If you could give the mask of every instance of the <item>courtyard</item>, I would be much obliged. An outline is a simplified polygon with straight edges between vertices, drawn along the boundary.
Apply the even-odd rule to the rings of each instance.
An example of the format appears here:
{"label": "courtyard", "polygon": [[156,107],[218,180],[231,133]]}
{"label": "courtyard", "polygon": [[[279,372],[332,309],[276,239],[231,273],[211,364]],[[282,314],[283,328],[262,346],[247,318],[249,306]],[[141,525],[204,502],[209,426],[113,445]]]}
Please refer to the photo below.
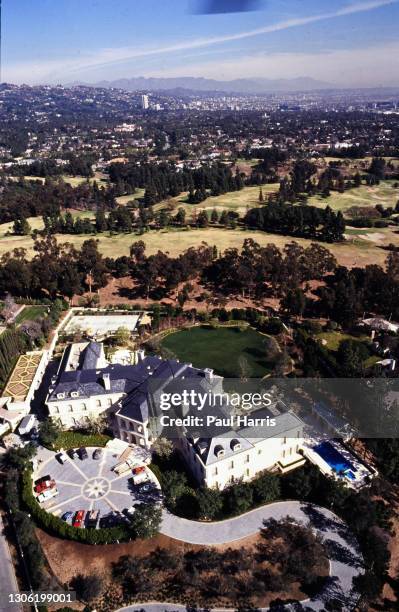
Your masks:
{"label": "courtyard", "polygon": [[77,455],[73,460],[69,455],[63,465],[59,459],[59,452],[53,452],[46,449],[40,449],[36,459],[36,467],[33,477],[34,481],[44,476],[48,475],[55,480],[58,492],[57,496],[42,503],[41,507],[56,516],[62,517],[67,513],[75,513],[81,510],[87,511],[98,510],[100,515],[100,525],[103,526],[112,519],[121,519],[125,511],[140,503],[152,503],[160,501],[161,497],[160,485],[151,470],[146,469],[149,486],[143,489],[132,484],[132,469],[119,476],[113,469],[119,462],[119,455],[107,448],[101,448],[101,456],[98,460],[93,457],[96,447],[87,447],[87,458],[82,460]]}

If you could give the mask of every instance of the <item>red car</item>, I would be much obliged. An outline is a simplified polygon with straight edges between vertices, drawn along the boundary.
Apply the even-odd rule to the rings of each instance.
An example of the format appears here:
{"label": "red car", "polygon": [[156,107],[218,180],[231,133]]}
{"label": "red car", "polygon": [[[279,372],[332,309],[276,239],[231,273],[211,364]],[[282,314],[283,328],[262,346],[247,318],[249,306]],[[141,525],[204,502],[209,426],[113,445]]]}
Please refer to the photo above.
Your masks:
{"label": "red car", "polygon": [[55,480],[51,479],[49,480],[45,480],[38,483],[34,488],[35,493],[40,494],[49,489],[55,488],[56,484]]}
{"label": "red car", "polygon": [[83,528],[84,526],[85,511],[83,510],[81,510],[76,512],[73,523],[73,527],[78,528]]}

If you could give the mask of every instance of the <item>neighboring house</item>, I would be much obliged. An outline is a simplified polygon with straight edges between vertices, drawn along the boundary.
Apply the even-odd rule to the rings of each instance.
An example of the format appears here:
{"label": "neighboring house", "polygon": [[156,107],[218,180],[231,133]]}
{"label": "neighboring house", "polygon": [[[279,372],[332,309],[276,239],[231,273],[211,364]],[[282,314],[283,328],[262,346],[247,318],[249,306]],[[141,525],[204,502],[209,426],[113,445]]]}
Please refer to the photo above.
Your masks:
{"label": "neighboring house", "polygon": [[[162,393],[180,393],[186,389],[201,394],[223,393],[223,379],[210,369],[200,369],[176,360],[165,360],[139,352],[136,365],[111,364],[106,361],[102,344],[95,342],[72,344],[65,350],[57,375],[52,382],[46,402],[51,417],[67,427],[77,427],[105,412],[110,417],[115,436],[125,442],[149,449],[157,437],[162,435],[159,416],[160,397]],[[176,427],[172,440],[200,485],[222,488],[237,480],[249,480],[262,471],[273,469],[284,472],[302,465],[306,459],[300,454],[303,443],[303,421],[287,410],[282,411],[273,406],[273,410],[264,409],[252,412],[251,416],[272,416],[276,425],[261,430],[257,428],[225,426],[207,430],[207,438],[201,437],[197,427]],[[201,416],[218,414],[222,419],[231,416],[225,404],[217,407],[206,404],[201,410]],[[176,407],[174,414],[183,417],[189,413],[190,405],[188,401]]]}

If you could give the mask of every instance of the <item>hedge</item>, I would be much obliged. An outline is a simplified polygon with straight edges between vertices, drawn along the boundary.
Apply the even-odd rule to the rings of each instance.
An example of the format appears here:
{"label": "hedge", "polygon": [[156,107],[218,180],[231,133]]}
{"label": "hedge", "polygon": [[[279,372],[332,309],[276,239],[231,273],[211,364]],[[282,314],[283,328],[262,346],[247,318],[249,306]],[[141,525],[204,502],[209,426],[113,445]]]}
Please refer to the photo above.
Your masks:
{"label": "hedge", "polygon": [[93,529],[85,529],[75,528],[67,524],[60,518],[53,515],[42,508],[40,506],[33,494],[32,489],[32,470],[28,468],[22,473],[22,498],[23,502],[39,526],[59,537],[89,544],[104,544],[115,543],[118,541],[133,539],[133,535],[128,526],[121,526],[109,528]]}

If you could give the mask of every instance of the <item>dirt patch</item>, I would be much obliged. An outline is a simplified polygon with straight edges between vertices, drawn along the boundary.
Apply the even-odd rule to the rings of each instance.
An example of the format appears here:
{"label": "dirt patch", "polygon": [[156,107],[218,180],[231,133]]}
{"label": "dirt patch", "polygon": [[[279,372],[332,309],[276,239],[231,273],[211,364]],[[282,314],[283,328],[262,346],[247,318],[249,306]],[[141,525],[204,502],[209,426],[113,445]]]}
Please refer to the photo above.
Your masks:
{"label": "dirt patch", "polygon": [[159,547],[171,550],[179,550],[196,549],[200,548],[177,541],[163,535],[159,535],[149,540],[138,540],[126,543],[94,546],[62,539],[52,536],[40,529],[37,529],[37,535],[52,571],[61,583],[68,583],[72,577],[80,573],[85,575],[94,574],[99,574],[109,578],[113,562],[117,561],[123,555],[143,556]]}
{"label": "dirt patch", "polygon": [[[201,311],[210,310],[213,308],[222,306],[228,310],[235,308],[243,308],[250,307],[254,308],[278,310],[280,301],[276,298],[265,298],[261,300],[254,300],[250,298],[236,296],[220,303],[217,298],[212,298],[212,302],[206,302],[202,295],[208,291],[196,280],[190,282],[193,288],[189,299],[184,303],[183,310],[188,311],[194,308]],[[109,282],[106,287],[99,290],[100,305],[104,307],[109,305],[128,304],[138,304],[143,307],[148,307],[157,301],[153,299],[147,299],[137,296],[135,283],[131,277],[124,277],[120,278],[110,278]],[[170,296],[162,299],[161,303],[177,305],[177,293],[181,290],[185,283],[181,283],[175,291],[171,292]],[[73,305],[78,305],[79,296],[75,296]]]}

